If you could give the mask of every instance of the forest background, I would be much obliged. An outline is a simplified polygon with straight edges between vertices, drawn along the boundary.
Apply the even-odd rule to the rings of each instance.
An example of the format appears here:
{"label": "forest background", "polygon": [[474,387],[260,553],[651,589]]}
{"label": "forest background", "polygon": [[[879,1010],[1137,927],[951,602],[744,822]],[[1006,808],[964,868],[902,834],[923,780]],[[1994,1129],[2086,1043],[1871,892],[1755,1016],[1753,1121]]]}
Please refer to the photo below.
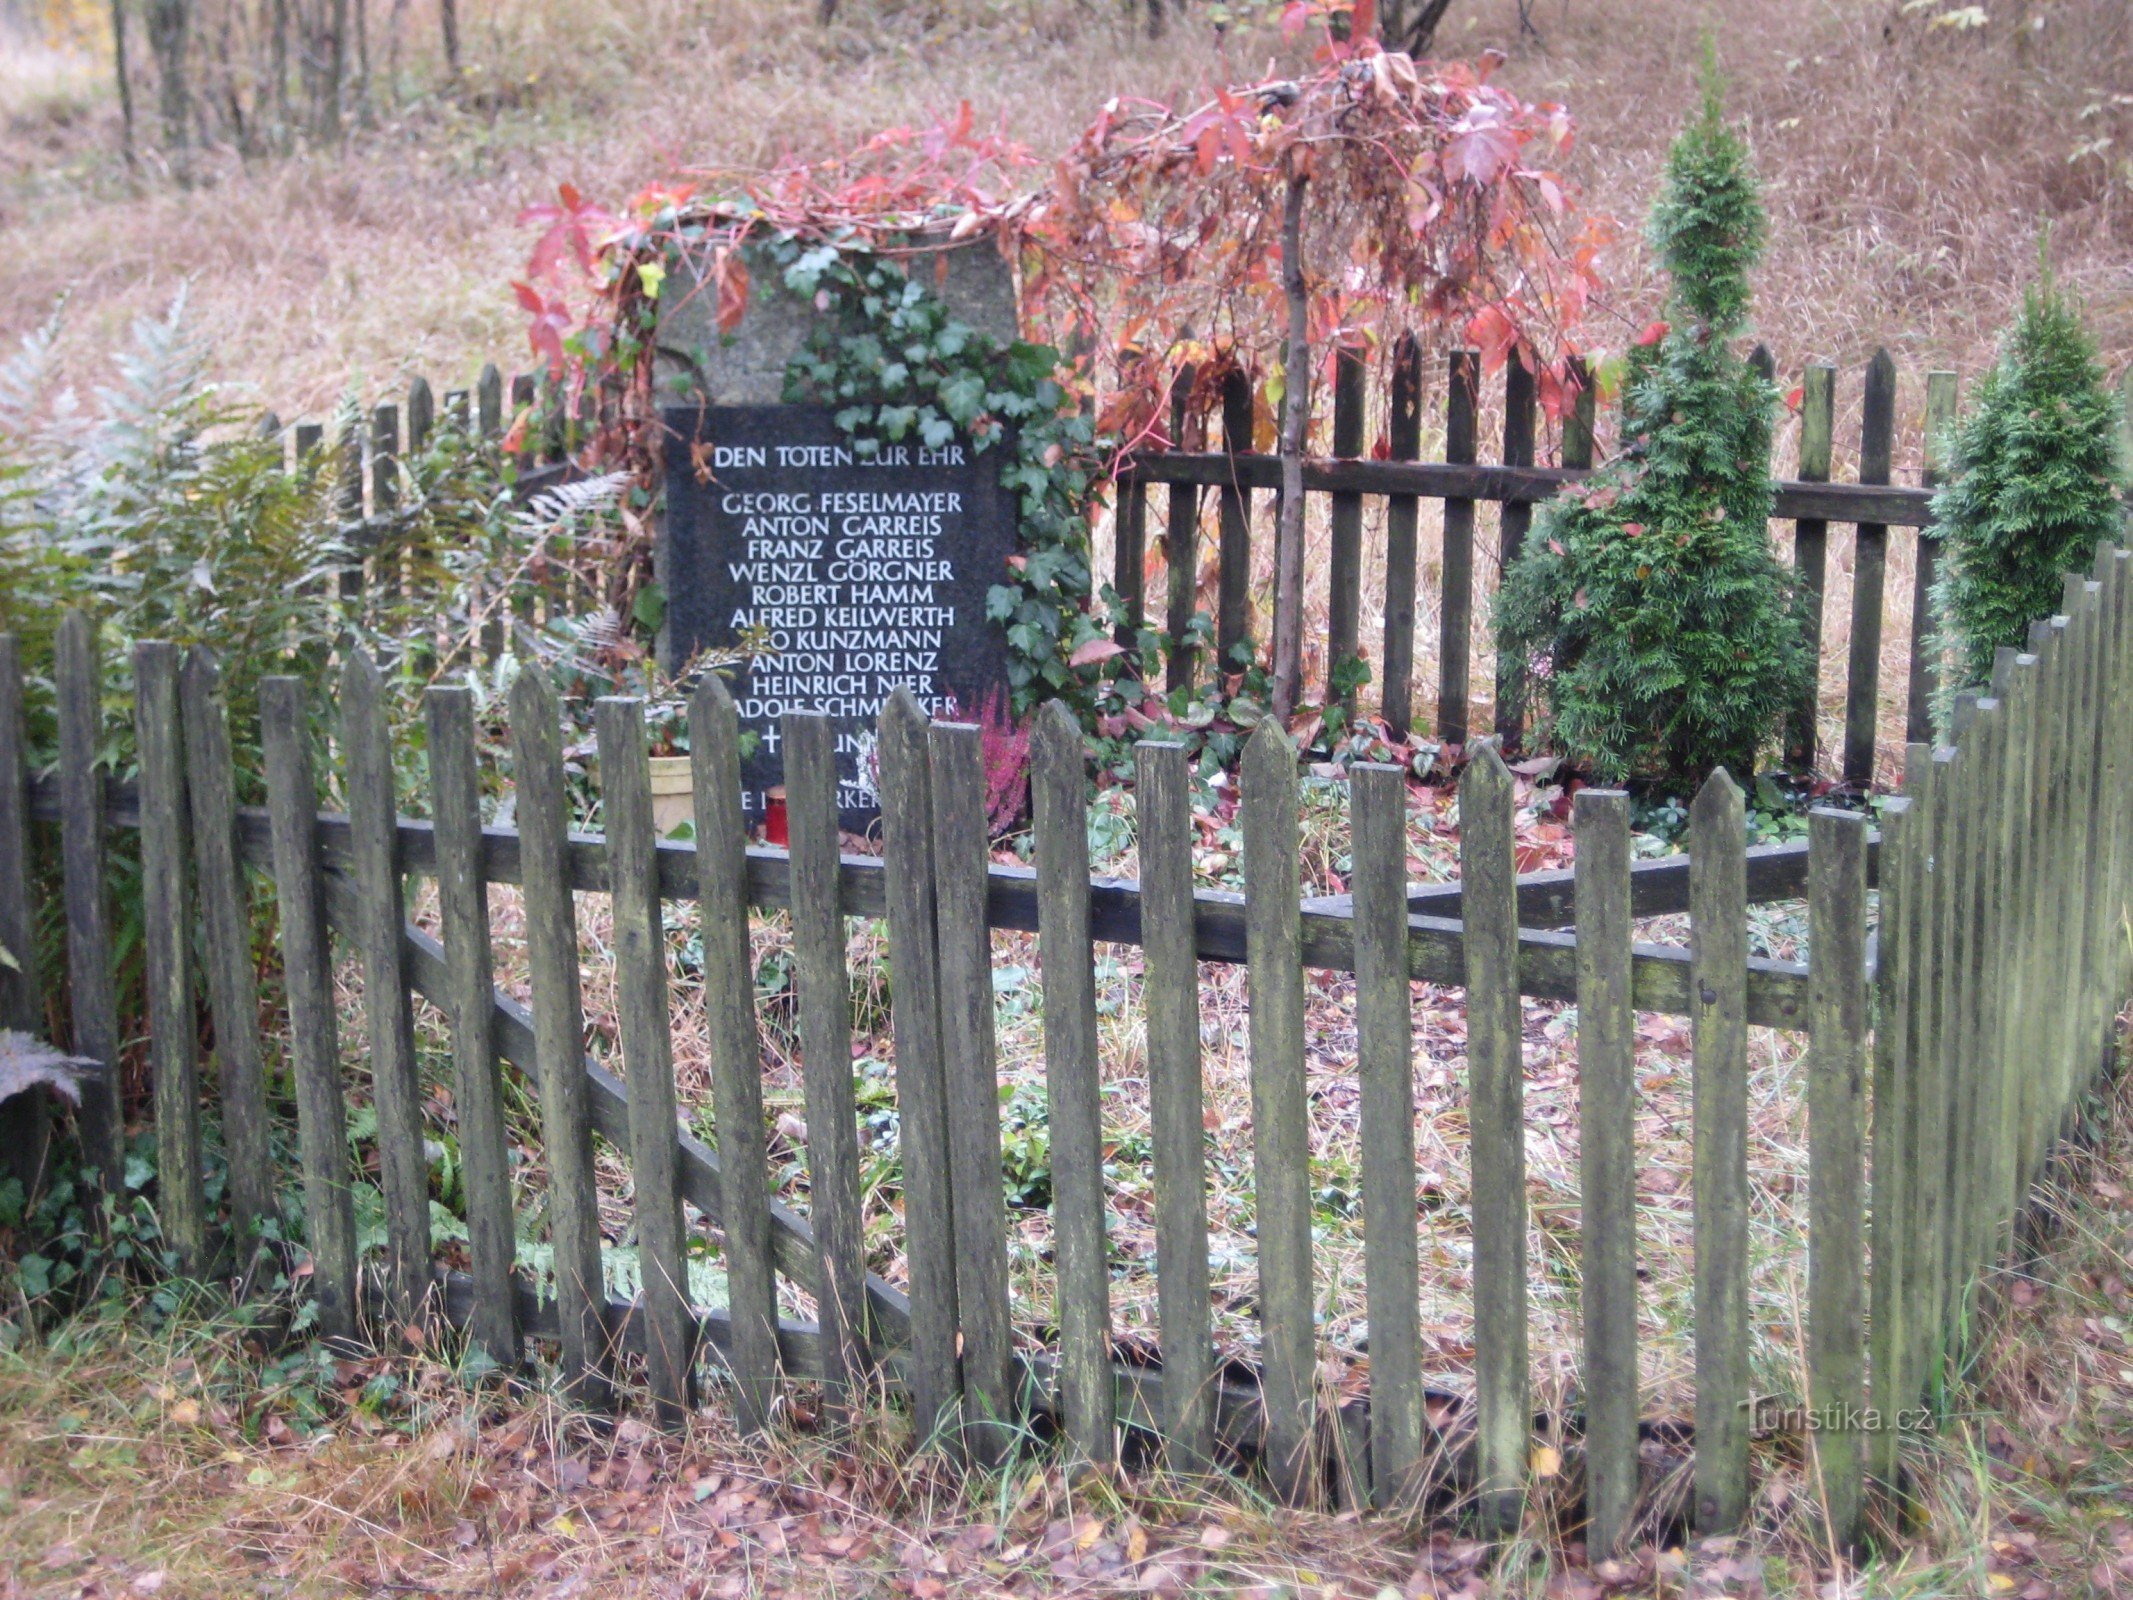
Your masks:
{"label": "forest background", "polygon": [[[223,379],[248,385],[283,416],[323,413],[351,385],[382,394],[414,374],[461,383],[485,360],[530,365],[509,281],[522,271],[530,235],[519,214],[566,183],[613,202],[678,169],[750,167],[831,154],[884,127],[935,122],[961,102],[1042,157],[1064,149],[1112,95],[1181,100],[1302,61],[1310,39],[1286,40],[1276,6],[1143,0],[843,0],[735,0],[0,0],[0,340],[34,329],[64,296],[63,370],[88,390],[135,316],[164,310],[181,287]],[[2081,298],[2112,370],[2133,354],[2133,16],[2115,0],[2014,0],[1984,8],[1940,0],[1456,0],[1407,0],[1387,14],[1388,33],[1434,19],[1433,50],[1450,57],[1502,50],[1512,93],[1567,104],[1579,136],[1565,167],[1590,208],[1627,222],[1605,266],[1612,296],[1587,331],[1592,343],[1620,347],[1646,323],[1656,292],[1636,229],[1694,86],[1705,31],[1719,43],[1729,96],[1769,187],[1772,247],[1757,286],[1756,327],[1787,373],[1816,360],[1853,374],[1884,344],[1913,384],[1943,365],[1975,380],[2036,265],[2038,225],[2048,223],[2061,280]],[[156,44],[179,14],[187,27],[185,96],[169,102]],[[113,19],[125,19],[131,132],[113,74]],[[1839,385],[1839,477],[1858,397],[1854,383]],[[1924,395],[1904,392],[1898,424],[1916,438]],[[339,92],[321,87],[339,40]]]}

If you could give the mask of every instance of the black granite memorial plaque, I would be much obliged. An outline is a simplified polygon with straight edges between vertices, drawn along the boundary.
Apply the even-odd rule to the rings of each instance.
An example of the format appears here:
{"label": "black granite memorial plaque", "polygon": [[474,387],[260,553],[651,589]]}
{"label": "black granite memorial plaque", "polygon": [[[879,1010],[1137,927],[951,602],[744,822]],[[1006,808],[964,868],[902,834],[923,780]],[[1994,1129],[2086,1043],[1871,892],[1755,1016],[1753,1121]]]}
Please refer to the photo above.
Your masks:
{"label": "black granite memorial plaque", "polygon": [[984,614],[987,591],[1005,578],[1016,543],[1015,500],[1001,484],[1002,445],[979,454],[960,441],[929,449],[915,440],[883,445],[876,461],[860,456],[828,406],[718,406],[667,410],[665,574],[669,655],[678,665],[704,647],[733,647],[751,627],[767,634],[770,649],[729,678],[743,727],[759,735],[758,750],[743,764],[744,810],[752,823],[764,820],[769,790],[783,782],[778,720],[786,710],[826,711],[836,719],[840,809],[847,831],[862,832],[877,815],[872,750],[879,711],[895,688],[909,686],[929,713],[977,720],[990,700],[1008,695],[1005,638]]}

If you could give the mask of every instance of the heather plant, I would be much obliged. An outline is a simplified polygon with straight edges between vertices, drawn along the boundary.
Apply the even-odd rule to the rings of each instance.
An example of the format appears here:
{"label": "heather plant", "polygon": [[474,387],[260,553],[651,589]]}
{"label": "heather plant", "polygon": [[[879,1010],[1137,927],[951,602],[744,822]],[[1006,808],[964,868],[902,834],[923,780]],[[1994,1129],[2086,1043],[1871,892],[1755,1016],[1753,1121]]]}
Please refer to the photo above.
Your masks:
{"label": "heather plant", "polygon": [[1988,681],[1998,647],[2022,644],[2029,621],[2057,610],[2063,572],[2089,567],[2098,544],[2119,529],[2126,466],[2120,445],[2121,411],[2076,306],[2047,271],[2029,291],[1993,367],[1980,383],[1973,406],[1949,441],[1949,476],[1932,503],[1946,558],[1936,589],[1936,608],[1953,661],[1950,689],[1975,688]]}
{"label": "heather plant", "polygon": [[1622,449],[1586,481],[1541,508],[1520,560],[1506,573],[1495,611],[1499,650],[1528,663],[1539,701],[1543,736],[1603,781],[1633,780],[1679,792],[1722,764],[1745,777],[1811,682],[1812,666],[1787,576],[1770,547],[1767,530],[1773,494],[1768,467],[1776,392],[1735,347],[1748,322],[1749,274],[1764,248],[1765,214],[1744,143],[1725,123],[1716,85],[1707,88],[1701,113],[1675,141],[1646,236],[1671,277],[1666,313],[1629,351],[1622,370]]}

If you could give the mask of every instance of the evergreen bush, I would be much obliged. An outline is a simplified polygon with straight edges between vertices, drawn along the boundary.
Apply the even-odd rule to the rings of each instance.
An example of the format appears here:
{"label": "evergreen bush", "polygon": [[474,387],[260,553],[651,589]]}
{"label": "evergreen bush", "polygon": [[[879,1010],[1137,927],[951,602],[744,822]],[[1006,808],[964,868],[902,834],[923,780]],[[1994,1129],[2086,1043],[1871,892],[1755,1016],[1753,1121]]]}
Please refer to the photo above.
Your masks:
{"label": "evergreen bush", "polygon": [[2088,569],[2098,545],[2117,531],[2126,466],[2120,448],[2121,411],[2075,305],[2060,291],[2047,270],[2029,292],[1994,366],[1980,384],[1973,407],[1950,440],[1948,480],[1935,496],[1932,509],[1943,538],[1944,562],[1935,597],[1945,645],[1953,650],[1950,689],[1979,687],[1989,680],[1997,647],[2022,644],[2030,621],[2058,610],[2063,572]]}
{"label": "evergreen bush", "polygon": [[1636,780],[1672,791],[1692,786],[1719,764],[1745,778],[1788,712],[1808,691],[1814,671],[1786,573],[1771,550],[1767,528],[1773,496],[1768,467],[1776,392],[1732,346],[1747,324],[1750,271],[1764,247],[1765,214],[1744,144],[1725,124],[1715,83],[1697,116],[1674,143],[1646,235],[1672,280],[1665,314],[1628,353],[1622,382],[1622,450],[1587,480],[1541,508],[1519,561],[1506,573],[1494,612],[1499,650],[1530,664],[1546,737],[1603,781]]}

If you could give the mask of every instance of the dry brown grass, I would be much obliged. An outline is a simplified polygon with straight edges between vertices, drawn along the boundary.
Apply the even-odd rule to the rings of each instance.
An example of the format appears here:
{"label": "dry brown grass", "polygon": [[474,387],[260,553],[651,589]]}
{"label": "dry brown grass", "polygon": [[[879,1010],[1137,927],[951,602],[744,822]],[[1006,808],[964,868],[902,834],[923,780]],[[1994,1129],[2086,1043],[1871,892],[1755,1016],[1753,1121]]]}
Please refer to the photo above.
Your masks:
{"label": "dry brown grass", "polygon": [[[450,379],[522,346],[506,286],[528,243],[515,213],[565,179],[614,198],[677,167],[822,152],[883,126],[934,117],[964,98],[1039,151],[1062,146],[1111,94],[1173,95],[1260,70],[1284,51],[1278,33],[1178,27],[1152,45],[1105,8],[1054,0],[944,0],[847,6],[853,20],[821,33],[800,1],[493,0],[469,27],[470,92],[458,103],[436,96],[429,5],[406,7],[409,72],[397,105],[381,90],[374,123],[341,154],[247,165],[226,157],[195,193],[123,174],[109,95],[74,55],[9,48],[0,76],[0,332],[20,331],[71,291],[77,373],[87,379],[127,317],[159,307],[186,281],[230,378],[256,382],[284,414],[325,405],[347,384],[383,385],[412,370]],[[2133,24],[2115,0],[2063,0],[2022,12],[2041,25],[2022,43],[2010,8],[1983,31],[1959,32],[1893,3],[1540,1],[1541,42],[1519,40],[1512,0],[1462,0],[1441,34],[1447,52],[1509,51],[1505,75],[1521,92],[1568,103],[1582,131],[1573,169],[1593,206],[1630,222],[1613,265],[1615,327],[1639,326],[1651,302],[1635,237],[1666,143],[1690,104],[1702,33],[1712,33],[1772,189],[1773,249],[1761,281],[1760,325],[1786,367],[1819,358],[1852,370],[1884,342],[1907,369],[1902,421],[1915,434],[1928,364],[1975,374],[2034,264],[2038,226],[2051,222],[2062,271],[2087,294],[2103,344],[2120,361],[2133,349],[2133,214],[2125,161],[2133,108],[2114,101],[2133,81]]]}

